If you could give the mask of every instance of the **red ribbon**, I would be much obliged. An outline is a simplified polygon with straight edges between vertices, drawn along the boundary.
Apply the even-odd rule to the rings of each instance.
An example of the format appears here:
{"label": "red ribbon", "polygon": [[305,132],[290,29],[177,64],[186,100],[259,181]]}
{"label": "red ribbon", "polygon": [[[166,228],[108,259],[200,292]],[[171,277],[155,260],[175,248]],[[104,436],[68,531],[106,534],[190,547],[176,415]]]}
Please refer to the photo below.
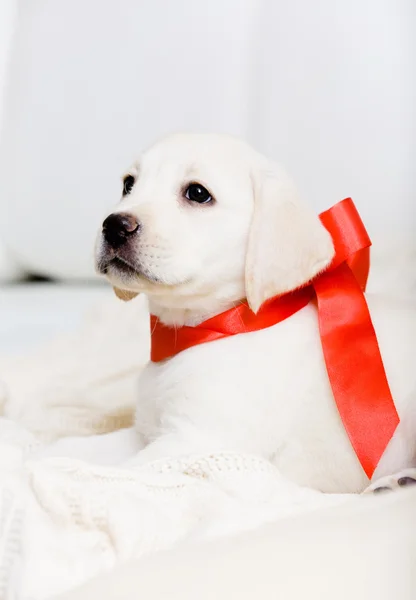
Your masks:
{"label": "red ribbon", "polygon": [[245,302],[194,327],[171,328],[164,325],[155,317],[151,315],[151,361],[157,362],[167,359],[193,346],[237,334],[259,330],[272,326],[291,316],[305,306],[316,295],[321,341],[328,374],[334,397],[342,420],[352,445],[367,476],[371,477],[399,422],[399,418],[390,391],[376,337],[364,294],[369,271],[369,249],[371,242],[352,200],[347,198],[320,215],[320,219],[332,236],[335,249],[335,257],[326,271],[318,276],[307,286],[267,301],[255,315]]}

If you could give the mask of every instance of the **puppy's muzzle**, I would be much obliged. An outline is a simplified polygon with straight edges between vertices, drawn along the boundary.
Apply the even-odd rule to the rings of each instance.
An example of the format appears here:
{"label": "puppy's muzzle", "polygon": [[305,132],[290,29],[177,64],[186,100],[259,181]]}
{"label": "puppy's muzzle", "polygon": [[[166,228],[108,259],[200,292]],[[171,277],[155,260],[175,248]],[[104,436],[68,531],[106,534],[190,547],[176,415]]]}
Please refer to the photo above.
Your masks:
{"label": "puppy's muzzle", "polygon": [[130,239],[137,234],[140,228],[140,224],[134,216],[128,213],[112,213],[104,221],[102,225],[102,233],[105,240],[110,247],[116,250],[125,244]]}

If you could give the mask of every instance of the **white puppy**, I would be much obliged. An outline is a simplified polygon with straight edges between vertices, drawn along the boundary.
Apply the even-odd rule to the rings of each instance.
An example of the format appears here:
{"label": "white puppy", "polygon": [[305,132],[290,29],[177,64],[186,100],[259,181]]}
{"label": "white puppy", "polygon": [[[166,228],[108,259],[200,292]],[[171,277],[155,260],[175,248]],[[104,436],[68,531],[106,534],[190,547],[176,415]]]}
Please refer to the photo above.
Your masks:
{"label": "white puppy", "polygon": [[[295,189],[282,170],[241,141],[226,136],[190,134],[169,136],[146,151],[124,176],[123,197],[117,209],[105,221],[96,247],[97,271],[106,274],[120,296],[129,299],[142,292],[148,296],[151,312],[168,326],[195,325],[230,308],[246,298],[251,309],[256,312],[265,300],[306,283],[329,264],[334,252],[331,238],[317,216],[299,202]],[[271,460],[290,480],[327,492],[357,492],[369,484],[349,441],[335,405],[323,358],[315,305],[311,303],[290,318],[270,328],[195,346],[163,362],[149,363],[141,376],[137,407],[136,426],[145,447],[138,455],[138,462],[195,452],[236,451],[259,454]],[[403,424],[399,427],[375,474],[379,476],[413,465],[416,430],[408,423],[416,408],[410,405],[415,384],[416,312],[411,307],[367,297],[392,392]],[[407,471],[406,483],[411,483],[415,471]]]}

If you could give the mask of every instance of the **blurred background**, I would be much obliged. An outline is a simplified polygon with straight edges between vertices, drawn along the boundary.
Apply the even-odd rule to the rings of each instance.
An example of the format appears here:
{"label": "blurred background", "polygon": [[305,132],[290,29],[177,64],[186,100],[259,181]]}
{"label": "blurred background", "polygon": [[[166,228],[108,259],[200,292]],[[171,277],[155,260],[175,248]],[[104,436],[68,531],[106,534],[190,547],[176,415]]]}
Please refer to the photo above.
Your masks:
{"label": "blurred background", "polygon": [[[347,196],[353,196],[374,242],[372,289],[408,294],[415,291],[416,223],[415,189],[416,169],[416,7],[414,0],[176,0],[0,0],[0,351],[18,353],[51,336],[74,326],[85,307],[111,291],[93,275],[93,247],[96,230],[106,212],[118,201],[121,189],[120,174],[141,149],[163,134],[179,130],[217,131],[240,135],[288,168],[304,196],[318,212]],[[48,283],[33,281],[33,276],[53,279]]]}

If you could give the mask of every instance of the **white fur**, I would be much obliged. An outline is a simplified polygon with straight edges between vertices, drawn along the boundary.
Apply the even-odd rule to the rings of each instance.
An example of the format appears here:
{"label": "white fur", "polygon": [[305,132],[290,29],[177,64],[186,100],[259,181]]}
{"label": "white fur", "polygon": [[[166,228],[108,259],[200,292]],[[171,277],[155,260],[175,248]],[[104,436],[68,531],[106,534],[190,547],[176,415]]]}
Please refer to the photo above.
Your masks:
{"label": "white fur", "polygon": [[[138,177],[131,194],[121,201],[118,211],[134,213],[143,227],[129,247],[130,257],[141,275],[126,278],[110,266],[107,275],[115,287],[148,294],[152,313],[169,326],[194,325],[237,304],[246,297],[255,312],[265,299],[303,284],[328,265],[333,255],[332,241],[316,216],[300,204],[292,184],[279,168],[240,141],[228,137],[209,135],[174,135],[156,144],[128,171]],[[195,452],[238,451],[256,453],[271,460],[290,480],[327,492],[362,491],[368,482],[354,453],[337,412],[324,365],[315,307],[311,304],[290,318],[271,328],[193,347],[165,362],[147,365],[140,380],[136,425],[146,446],[138,455],[138,462]],[[405,425],[414,413],[416,314],[412,306],[367,297],[396,406]],[[385,469],[394,464],[395,469],[407,467],[415,448],[409,442],[416,439],[414,428],[400,426],[386,455]],[[189,205],[181,192],[190,181],[198,181],[212,192],[216,203],[202,206]],[[105,258],[105,248],[100,238],[97,247],[97,264]],[[385,475],[382,459],[376,475]]]}

